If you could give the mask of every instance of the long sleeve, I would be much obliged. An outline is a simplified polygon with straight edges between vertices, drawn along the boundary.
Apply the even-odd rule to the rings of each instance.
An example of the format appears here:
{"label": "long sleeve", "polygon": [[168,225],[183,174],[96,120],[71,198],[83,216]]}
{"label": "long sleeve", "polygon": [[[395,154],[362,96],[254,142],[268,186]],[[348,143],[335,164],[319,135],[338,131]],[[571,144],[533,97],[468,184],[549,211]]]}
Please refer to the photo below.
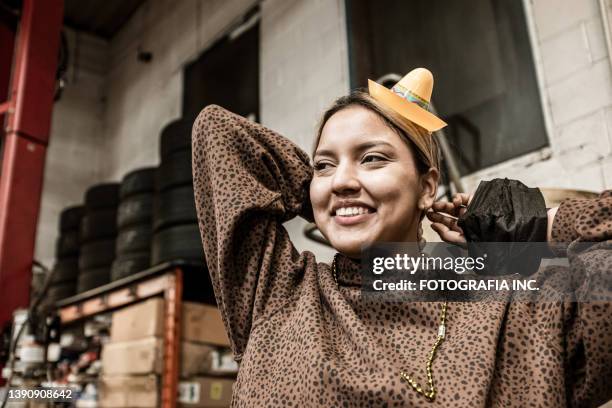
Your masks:
{"label": "long sleeve", "polygon": [[554,219],[552,235],[554,241],[565,251],[570,262],[571,279],[575,281],[577,300],[565,304],[566,385],[568,392],[567,396],[570,406],[582,407],[599,406],[612,398],[612,390],[609,385],[612,378],[612,305],[610,298],[612,275],[612,191],[607,191],[598,198],[586,200],[567,199],[560,206]]}
{"label": "long sleeve", "polygon": [[553,243],[557,244],[554,249],[563,251],[568,244],[578,240],[582,242],[600,242],[612,239],[612,190],[607,190],[594,199],[567,199],[562,202],[559,207],[553,223],[552,234]]}
{"label": "long sleeve", "polygon": [[282,223],[298,215],[308,220],[313,219],[309,198],[309,188],[312,172],[308,155],[287,139],[261,125],[234,114],[218,106],[210,105],[203,109],[194,123],[192,134],[194,191],[200,231],[205,254],[215,293],[235,357],[239,362],[246,347],[250,331],[262,320],[283,307],[295,293],[302,277],[306,260],[293,246]]}

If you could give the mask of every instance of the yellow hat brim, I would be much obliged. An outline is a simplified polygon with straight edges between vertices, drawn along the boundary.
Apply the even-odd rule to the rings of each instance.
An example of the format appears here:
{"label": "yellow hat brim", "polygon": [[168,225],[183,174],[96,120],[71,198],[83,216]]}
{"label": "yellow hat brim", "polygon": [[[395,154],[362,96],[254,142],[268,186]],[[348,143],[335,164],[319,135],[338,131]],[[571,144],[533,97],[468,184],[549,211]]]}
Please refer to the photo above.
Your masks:
{"label": "yellow hat brim", "polygon": [[368,80],[368,87],[370,95],[375,99],[393,110],[410,121],[422,127],[432,133],[448,125],[446,123],[430,112],[422,108],[415,103],[409,102],[382,85],[372,80]]}

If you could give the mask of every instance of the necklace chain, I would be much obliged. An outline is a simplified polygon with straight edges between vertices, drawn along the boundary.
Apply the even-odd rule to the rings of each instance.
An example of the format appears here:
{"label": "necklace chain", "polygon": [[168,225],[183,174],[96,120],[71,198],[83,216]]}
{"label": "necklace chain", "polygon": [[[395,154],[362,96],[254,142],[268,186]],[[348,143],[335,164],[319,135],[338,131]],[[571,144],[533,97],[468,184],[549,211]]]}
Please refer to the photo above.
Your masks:
{"label": "necklace chain", "polygon": [[[412,376],[403,371],[400,371],[400,378],[409,384],[409,386],[418,393],[424,396],[429,402],[434,402],[437,391],[434,381],[432,368],[436,355],[437,350],[445,339],[447,303],[446,301],[442,303],[441,307],[438,332],[436,339],[432,348],[428,355],[426,366],[427,381],[428,389],[424,389]],[[337,268],[337,261],[338,253],[334,257],[332,264],[332,271],[333,279],[338,287]]]}

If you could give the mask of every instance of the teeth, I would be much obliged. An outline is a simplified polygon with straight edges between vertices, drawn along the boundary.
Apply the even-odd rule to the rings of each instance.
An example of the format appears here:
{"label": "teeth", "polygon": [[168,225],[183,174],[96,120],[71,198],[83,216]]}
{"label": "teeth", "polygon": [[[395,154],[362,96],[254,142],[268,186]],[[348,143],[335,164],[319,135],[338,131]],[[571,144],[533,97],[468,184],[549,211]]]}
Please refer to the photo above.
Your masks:
{"label": "teeth", "polygon": [[336,215],[343,216],[353,216],[358,215],[365,214],[369,212],[367,208],[361,207],[343,207],[336,210]]}

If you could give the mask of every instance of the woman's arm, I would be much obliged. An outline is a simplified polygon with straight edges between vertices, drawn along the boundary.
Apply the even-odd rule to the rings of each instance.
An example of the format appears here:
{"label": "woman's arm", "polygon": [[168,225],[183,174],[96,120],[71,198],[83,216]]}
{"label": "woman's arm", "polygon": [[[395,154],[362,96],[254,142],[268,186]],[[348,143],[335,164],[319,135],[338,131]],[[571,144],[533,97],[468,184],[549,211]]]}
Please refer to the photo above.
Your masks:
{"label": "woman's arm", "polygon": [[312,171],[307,154],[286,138],[266,128],[212,104],[201,111],[194,124],[192,133],[194,190],[200,231],[208,268],[211,276],[218,305],[223,316],[235,357],[239,360],[246,346],[251,329],[262,319],[282,307],[293,294],[303,274],[305,259],[294,248],[282,223],[298,215],[312,221],[312,214],[308,192]]}
{"label": "woman's arm", "polygon": [[[549,242],[554,245],[556,251],[565,251],[568,244],[577,240],[584,242],[599,242],[612,239],[612,190],[608,190],[601,193],[599,197],[592,199],[567,199],[562,202],[552,215],[554,221],[549,225],[550,231],[550,237]],[[552,218],[549,212],[549,220]]]}
{"label": "woman's arm", "polygon": [[[612,191],[608,190],[600,195],[596,200],[578,199],[570,199],[563,201],[560,219],[555,226],[555,220],[559,207],[547,209],[547,217],[546,240],[556,250],[564,250],[566,244],[580,238],[584,240],[600,240],[609,239],[612,232],[612,202]],[[432,210],[426,214],[432,223],[432,227],[444,241],[461,245],[466,245],[466,240],[462,230],[452,218],[446,217],[442,213],[460,217],[464,214],[472,199],[472,195],[461,193],[454,196],[452,201],[448,202],[439,201],[433,204]]]}
{"label": "woman's arm", "polygon": [[565,333],[566,381],[568,389],[568,402],[570,406],[598,406],[612,398],[612,390],[609,385],[612,374],[612,296],[612,281],[612,191],[607,191],[594,199],[569,199],[562,202],[555,213],[550,237],[553,249],[558,253],[566,255],[570,262],[570,276],[576,289],[576,299],[565,303]]}

